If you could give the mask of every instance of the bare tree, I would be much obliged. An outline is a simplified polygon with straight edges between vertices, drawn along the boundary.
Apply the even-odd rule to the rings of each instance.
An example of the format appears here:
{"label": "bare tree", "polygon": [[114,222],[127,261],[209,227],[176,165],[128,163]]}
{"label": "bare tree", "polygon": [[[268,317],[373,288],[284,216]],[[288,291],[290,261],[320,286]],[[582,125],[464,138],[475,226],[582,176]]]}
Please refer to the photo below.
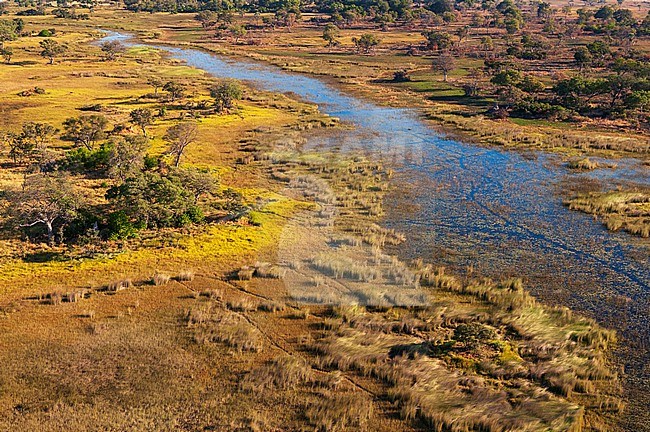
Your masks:
{"label": "bare tree", "polygon": [[432,68],[436,71],[442,72],[443,76],[443,81],[447,83],[448,73],[453,70],[456,66],[454,57],[447,53],[444,53],[434,59],[432,63]]}
{"label": "bare tree", "polygon": [[188,146],[196,141],[198,134],[198,129],[195,123],[187,122],[183,122],[169,128],[163,138],[170,143],[169,154],[175,156],[175,166],[178,167],[182,156],[187,146]]}
{"label": "bare tree", "polygon": [[54,226],[56,222],[73,219],[80,204],[80,198],[67,177],[42,174],[35,174],[25,178],[21,191],[12,195],[12,209],[21,227],[29,227],[41,224],[46,226],[49,244],[54,243]]}

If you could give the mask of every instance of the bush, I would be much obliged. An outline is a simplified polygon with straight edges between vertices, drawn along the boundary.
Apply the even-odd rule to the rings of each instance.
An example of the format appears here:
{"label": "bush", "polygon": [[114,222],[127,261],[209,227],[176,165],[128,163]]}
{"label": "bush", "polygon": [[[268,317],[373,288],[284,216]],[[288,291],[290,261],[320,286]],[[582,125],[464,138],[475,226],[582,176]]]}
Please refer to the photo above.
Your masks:
{"label": "bush", "polygon": [[185,213],[191,223],[201,223],[204,221],[205,217],[203,210],[200,207],[196,206],[191,206],[186,213]]}
{"label": "bush", "polygon": [[130,221],[125,212],[120,210],[109,214],[108,221],[108,238],[111,240],[119,240],[137,237],[137,228]]}
{"label": "bush", "polygon": [[293,356],[284,356],[273,360],[264,366],[254,369],[244,378],[240,384],[240,389],[245,392],[256,393],[270,389],[293,390],[300,384],[312,382],[311,369],[304,359]]}
{"label": "bush", "polygon": [[468,348],[475,348],[479,343],[496,338],[496,333],[492,329],[479,323],[471,323],[467,324],[463,323],[458,325],[454,331],[453,339],[463,344]]}
{"label": "bush", "polygon": [[194,272],[190,270],[188,270],[180,272],[176,279],[179,281],[190,281],[194,280],[194,276],[195,276]]}
{"label": "bush", "polygon": [[65,154],[65,159],[62,165],[64,169],[79,171],[89,171],[96,172],[108,169],[111,155],[114,147],[112,143],[106,143],[101,145],[99,149],[95,150],[89,150],[84,147],[77,148],[69,151]]}
{"label": "bush", "polygon": [[411,79],[407,70],[400,70],[402,71],[398,71],[394,72],[392,81],[397,83],[402,82],[407,82],[411,81]]}
{"label": "bush", "polygon": [[120,280],[112,282],[107,286],[107,291],[111,292],[115,292],[120,291],[124,289],[131,288],[133,285],[131,279],[122,279],[124,280]]}
{"label": "bush", "polygon": [[52,37],[54,33],[54,30],[52,29],[42,29],[38,34],[39,37]]}
{"label": "bush", "polygon": [[159,158],[150,155],[146,155],[144,158],[144,169],[147,170],[151,170],[155,168],[159,165]]}
{"label": "bush", "polygon": [[152,278],[152,282],[155,286],[159,286],[166,285],[171,279],[169,275],[160,273],[156,273]]}

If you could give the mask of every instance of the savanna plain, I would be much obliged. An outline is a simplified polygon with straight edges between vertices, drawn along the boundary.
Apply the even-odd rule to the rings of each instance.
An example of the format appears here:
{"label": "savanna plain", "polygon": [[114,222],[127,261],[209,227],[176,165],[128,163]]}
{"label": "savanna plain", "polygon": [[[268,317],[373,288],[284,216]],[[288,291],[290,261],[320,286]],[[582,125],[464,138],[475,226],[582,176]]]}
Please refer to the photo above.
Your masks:
{"label": "savanna plain", "polygon": [[[342,93],[379,106],[409,109],[442,137],[525,155],[540,151],[568,173],[567,185],[552,196],[569,210],[590,215],[602,230],[633,245],[650,265],[650,134],[650,16],[643,2],[442,0],[249,1],[131,0],[122,2],[0,1],[0,315],[0,431],[650,431],[650,382],[627,378],[626,359],[649,341],[630,341],[592,314],[574,312],[559,301],[542,301],[526,291],[527,274],[488,278],[472,267],[447,269],[424,252],[415,260],[399,257],[407,235],[384,225],[386,196],[400,192],[399,165],[370,152],[304,145],[315,137],[339,137],[355,129],[305,98],[270,91],[255,82],[224,79],[176,59],[173,50],[192,49],[232,62],[246,62],[286,73],[313,76]],[[621,295],[613,299],[622,307],[635,299]]]}

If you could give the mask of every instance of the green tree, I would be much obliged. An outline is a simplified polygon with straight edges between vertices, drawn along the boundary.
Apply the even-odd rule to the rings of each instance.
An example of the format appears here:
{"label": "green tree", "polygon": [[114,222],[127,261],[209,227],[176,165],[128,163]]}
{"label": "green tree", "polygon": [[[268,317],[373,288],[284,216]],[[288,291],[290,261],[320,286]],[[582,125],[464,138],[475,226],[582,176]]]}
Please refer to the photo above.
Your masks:
{"label": "green tree", "polygon": [[39,53],[43,57],[49,59],[49,64],[53,64],[55,58],[64,54],[67,50],[67,46],[63,45],[52,39],[46,39],[40,42],[40,46],[43,50]]}
{"label": "green tree", "polygon": [[10,63],[14,53],[12,48],[8,47],[3,47],[1,48],[0,49],[0,54],[3,58],[5,62],[5,63],[9,64]]}
{"label": "green tree", "polygon": [[36,155],[43,155],[47,148],[47,142],[54,134],[56,130],[53,126],[44,123],[29,122],[22,124],[22,131],[18,134],[9,133],[5,135],[4,139],[9,148],[9,156],[13,159],[14,163],[21,163],[30,158]]}
{"label": "green tree", "polygon": [[92,150],[95,144],[106,137],[105,130],[108,124],[107,119],[102,115],[94,114],[73,118],[67,118],[63,124],[64,128],[64,134],[63,138],[75,142],[75,144],[83,146],[89,150]]}
{"label": "green tree", "polygon": [[195,15],[194,19],[200,22],[203,28],[209,28],[213,27],[217,24],[219,20],[218,15],[214,11],[208,10],[204,10]]}
{"label": "green tree", "polygon": [[330,23],[326,25],[323,31],[322,37],[327,43],[327,47],[331,47],[335,46],[339,44],[338,40],[337,40],[340,34],[340,30],[335,24]]}
{"label": "green tree", "polygon": [[640,36],[645,36],[650,34],[650,11],[649,11],[644,18],[640,24],[638,28],[638,32]]}
{"label": "green tree", "polygon": [[541,0],[538,4],[537,11],[537,17],[542,19],[546,19],[550,18],[552,11],[550,3],[545,2]]}
{"label": "green tree", "polygon": [[606,21],[612,19],[612,18],[614,14],[614,8],[610,6],[606,5],[597,10],[594,15],[595,18],[601,20]]}
{"label": "green tree", "polygon": [[219,183],[217,179],[213,174],[206,170],[202,170],[194,168],[176,168],[169,174],[177,179],[193,196],[193,202],[196,206],[203,195],[213,195],[217,193],[219,189]]}
{"label": "green tree", "polygon": [[603,41],[597,40],[586,45],[587,49],[594,59],[593,63],[598,66],[602,65],[607,57],[609,57],[611,53],[611,50],[608,44]]}
{"label": "green tree", "polygon": [[145,137],[147,136],[146,127],[152,124],[154,119],[153,113],[150,109],[146,108],[138,108],[130,111],[130,121],[141,129]]}
{"label": "green tree", "polygon": [[177,227],[202,220],[202,213],[198,207],[194,205],[194,198],[192,193],[181,183],[180,178],[169,175],[162,175],[157,172],[147,171],[140,173],[134,177],[127,178],[123,183],[108,190],[106,196],[117,214],[122,213],[127,217],[119,223],[123,227],[128,224],[138,228],[148,228]]}
{"label": "green tree", "polygon": [[231,109],[234,105],[234,101],[241,99],[243,95],[243,93],[240,85],[233,81],[225,81],[210,88],[210,94],[214,99],[217,112],[222,112],[227,109]]}
{"label": "green tree", "polygon": [[488,51],[492,51],[494,48],[494,44],[493,39],[489,36],[485,36],[481,38],[480,45],[481,49],[485,52],[486,56],[487,56]]}
{"label": "green tree", "polygon": [[364,33],[358,38],[352,38],[352,42],[353,42],[357,50],[366,54],[371,53],[372,49],[380,44],[380,40],[374,35],[369,33]]}
{"label": "green tree", "polygon": [[467,38],[469,36],[470,32],[470,27],[468,26],[463,26],[459,28],[458,28],[456,32],[456,36],[457,35],[459,40],[459,44],[463,42],[463,40]]}
{"label": "green tree", "polygon": [[585,47],[580,47],[575,50],[574,55],[574,60],[579,67],[581,71],[582,70],[590,65],[593,61],[593,57],[590,51]]}
{"label": "green tree", "polygon": [[453,44],[451,35],[445,32],[430,30],[420,33],[425,37],[426,41],[426,48],[430,50],[435,49],[441,51],[449,49]]}
{"label": "green tree", "polygon": [[233,25],[229,28],[230,32],[235,39],[235,43],[238,43],[241,38],[243,37],[247,34],[247,30],[245,26],[240,24],[236,24],[234,25]]}
{"label": "green tree", "polygon": [[491,78],[491,83],[503,87],[515,86],[521,82],[522,77],[520,71],[510,69],[506,69],[498,72]]}
{"label": "green tree", "polygon": [[607,80],[602,78],[594,79],[579,76],[560,81],[554,86],[553,91],[558,97],[561,104],[568,108],[579,110],[584,108],[596,97],[607,93],[608,89],[608,85]]}
{"label": "green tree", "polygon": [[123,182],[128,178],[137,176],[144,169],[144,163],[145,153],[148,147],[148,142],[146,138],[138,135],[130,135],[120,139],[112,148],[109,158],[109,164],[110,166],[109,175],[114,178],[118,179]]}
{"label": "green tree", "polygon": [[4,48],[6,42],[15,40],[17,37],[17,27],[15,21],[8,20],[0,20],[0,48]]}
{"label": "green tree", "polygon": [[438,15],[442,15],[446,12],[452,12],[454,9],[453,2],[449,0],[432,0],[428,2],[427,9],[433,12]]}
{"label": "green tree", "polygon": [[538,79],[534,77],[529,75],[525,75],[521,81],[517,85],[518,88],[528,93],[538,93],[543,91],[546,87],[543,82]]}
{"label": "green tree", "polygon": [[174,81],[170,81],[165,83],[162,89],[168,93],[171,100],[175,101],[182,98],[184,95],[185,90],[185,86],[181,84]]}
{"label": "green tree", "polygon": [[32,142],[24,139],[21,134],[11,133],[7,133],[2,136],[3,143],[9,148],[9,157],[13,160],[14,164],[22,163],[33,155],[35,151],[35,147]]}

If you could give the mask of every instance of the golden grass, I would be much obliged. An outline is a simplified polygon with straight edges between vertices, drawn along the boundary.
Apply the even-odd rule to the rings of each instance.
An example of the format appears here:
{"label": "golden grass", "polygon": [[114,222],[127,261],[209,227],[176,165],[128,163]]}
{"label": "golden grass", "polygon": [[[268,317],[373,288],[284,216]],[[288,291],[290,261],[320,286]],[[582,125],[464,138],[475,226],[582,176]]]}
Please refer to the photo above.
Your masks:
{"label": "golden grass", "polygon": [[601,218],[608,229],[614,231],[623,230],[635,235],[645,238],[650,237],[650,194],[646,191],[612,191],[608,192],[594,192],[580,195],[564,202],[571,210],[578,210]]}

